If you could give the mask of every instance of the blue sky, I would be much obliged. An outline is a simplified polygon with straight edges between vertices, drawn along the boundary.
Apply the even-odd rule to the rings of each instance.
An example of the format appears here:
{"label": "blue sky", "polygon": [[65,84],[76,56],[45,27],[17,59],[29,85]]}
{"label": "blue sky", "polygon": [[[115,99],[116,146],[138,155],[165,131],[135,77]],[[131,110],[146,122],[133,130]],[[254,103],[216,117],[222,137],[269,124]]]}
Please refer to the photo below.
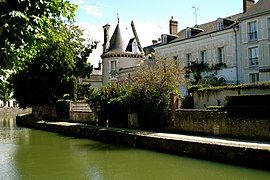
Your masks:
{"label": "blue sky", "polygon": [[91,38],[100,41],[98,49],[94,51],[92,58],[90,57],[92,63],[95,64],[100,60],[101,50],[101,46],[103,42],[103,31],[102,26],[108,23],[111,27],[110,32],[113,33],[117,20],[117,13],[119,14],[121,31],[124,41],[127,42],[132,36],[132,32],[130,25],[131,20],[134,20],[142,46],[146,46],[150,45],[153,39],[158,39],[162,33],[168,33],[169,29],[168,24],[171,17],[172,16],[179,22],[178,31],[187,27],[191,27],[195,25],[195,20],[194,7],[198,8],[197,13],[197,22],[200,24],[215,20],[221,17],[227,17],[242,12],[242,0],[136,0],[132,1],[128,0],[72,0],[72,2],[78,4],[79,8],[76,14],[76,22],[85,28],[89,33]]}

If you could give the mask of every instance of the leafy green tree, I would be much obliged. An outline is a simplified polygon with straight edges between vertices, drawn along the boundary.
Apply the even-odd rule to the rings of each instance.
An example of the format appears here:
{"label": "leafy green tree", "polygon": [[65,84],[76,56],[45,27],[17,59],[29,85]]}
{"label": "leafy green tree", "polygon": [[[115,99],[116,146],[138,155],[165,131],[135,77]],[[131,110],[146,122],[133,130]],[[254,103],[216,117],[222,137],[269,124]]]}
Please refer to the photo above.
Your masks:
{"label": "leafy green tree", "polygon": [[72,21],[75,13],[77,6],[72,4],[66,0],[43,0],[39,1],[31,0],[1,0],[0,3],[0,69],[21,69],[26,61],[31,61],[41,50],[46,44],[47,34],[52,32],[53,28],[61,26],[63,21]]}
{"label": "leafy green tree", "polygon": [[11,92],[9,87],[9,83],[7,81],[0,79],[0,100],[3,101],[3,106],[2,106],[3,108],[6,104],[9,99],[10,101],[10,96]]}
{"label": "leafy green tree", "polygon": [[[64,25],[63,23],[60,27],[52,29],[47,36],[45,44],[46,44],[35,57],[33,60],[26,63],[26,67],[13,74],[10,80],[14,90],[14,96],[17,100],[20,106],[24,108],[29,107],[47,105],[52,105],[65,94],[69,94],[70,92],[71,83],[73,83],[71,76],[74,75],[74,69],[77,69],[76,65],[79,60],[85,61],[80,54],[84,54],[88,46],[84,47],[84,39],[81,38],[82,32],[78,27]],[[83,67],[80,67],[84,72]]]}

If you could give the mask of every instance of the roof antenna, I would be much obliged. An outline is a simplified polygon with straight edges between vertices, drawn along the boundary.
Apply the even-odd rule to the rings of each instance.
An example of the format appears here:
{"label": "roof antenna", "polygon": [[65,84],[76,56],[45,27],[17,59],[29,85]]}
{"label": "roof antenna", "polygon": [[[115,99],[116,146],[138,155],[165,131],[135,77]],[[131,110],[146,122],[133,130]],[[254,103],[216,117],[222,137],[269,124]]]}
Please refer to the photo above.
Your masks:
{"label": "roof antenna", "polygon": [[119,14],[117,13],[118,25],[119,23]]}
{"label": "roof antenna", "polygon": [[197,12],[199,9],[197,7],[193,6],[191,7],[194,9],[194,13],[192,14],[195,14],[195,25],[197,25],[197,14],[198,16]]}

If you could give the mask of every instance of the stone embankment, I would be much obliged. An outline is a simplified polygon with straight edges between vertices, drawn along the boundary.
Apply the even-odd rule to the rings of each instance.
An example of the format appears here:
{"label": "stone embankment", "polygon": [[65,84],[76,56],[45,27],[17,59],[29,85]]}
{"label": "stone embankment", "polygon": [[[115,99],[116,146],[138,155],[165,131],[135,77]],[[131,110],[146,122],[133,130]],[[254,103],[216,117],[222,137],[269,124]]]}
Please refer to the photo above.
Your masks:
{"label": "stone embankment", "polygon": [[61,122],[50,122],[33,120],[30,115],[23,115],[17,117],[16,121],[18,126],[43,130],[54,132],[69,136],[87,138],[112,143],[127,145],[133,147],[147,149],[198,158],[222,162],[257,168],[270,169],[269,163],[270,161],[270,142],[243,141],[234,139],[207,137],[183,135],[178,134],[158,133],[146,131],[112,128],[98,127],[79,123]]}

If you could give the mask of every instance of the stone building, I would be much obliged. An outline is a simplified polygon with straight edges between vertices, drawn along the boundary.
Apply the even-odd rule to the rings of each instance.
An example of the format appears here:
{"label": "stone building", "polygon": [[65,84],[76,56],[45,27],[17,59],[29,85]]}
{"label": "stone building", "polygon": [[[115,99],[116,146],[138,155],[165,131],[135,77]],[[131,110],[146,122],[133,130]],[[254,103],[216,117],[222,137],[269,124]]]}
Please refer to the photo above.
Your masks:
{"label": "stone building", "polygon": [[[254,0],[243,0],[243,13],[236,14],[228,17],[220,18],[208,23],[192,26],[194,27],[187,27],[176,34],[179,37],[171,41],[166,41],[166,39],[162,38],[162,42],[153,48],[157,57],[166,58],[176,61],[181,67],[188,67],[193,61],[198,63],[203,62],[209,65],[209,66],[221,64],[225,64],[226,66],[217,71],[216,77],[221,81],[231,84],[236,84],[243,81],[241,66],[242,58],[239,53],[241,41],[239,29],[239,19],[250,12],[249,10],[253,9]],[[170,22],[170,36],[175,36],[175,27],[178,24]]]}
{"label": "stone building", "polygon": [[255,5],[251,6],[250,5],[255,2],[252,0],[247,0],[247,4],[248,4],[250,8],[239,20],[240,42],[239,55],[241,60],[239,65],[241,72],[240,71],[241,77],[240,75],[241,82],[246,83],[250,83],[270,81],[270,0],[259,0]]}
{"label": "stone building", "polygon": [[110,25],[106,24],[107,25],[103,26],[104,31],[104,35],[103,54],[101,55],[102,61],[102,75],[103,85],[104,85],[111,81],[118,81],[124,78],[128,78],[132,72],[136,70],[136,68],[141,62],[143,58],[143,54],[140,53],[138,40],[136,37],[132,39],[131,38],[126,48],[124,45],[120,30],[119,19],[118,22],[114,32],[111,38],[109,36],[109,31]]}

